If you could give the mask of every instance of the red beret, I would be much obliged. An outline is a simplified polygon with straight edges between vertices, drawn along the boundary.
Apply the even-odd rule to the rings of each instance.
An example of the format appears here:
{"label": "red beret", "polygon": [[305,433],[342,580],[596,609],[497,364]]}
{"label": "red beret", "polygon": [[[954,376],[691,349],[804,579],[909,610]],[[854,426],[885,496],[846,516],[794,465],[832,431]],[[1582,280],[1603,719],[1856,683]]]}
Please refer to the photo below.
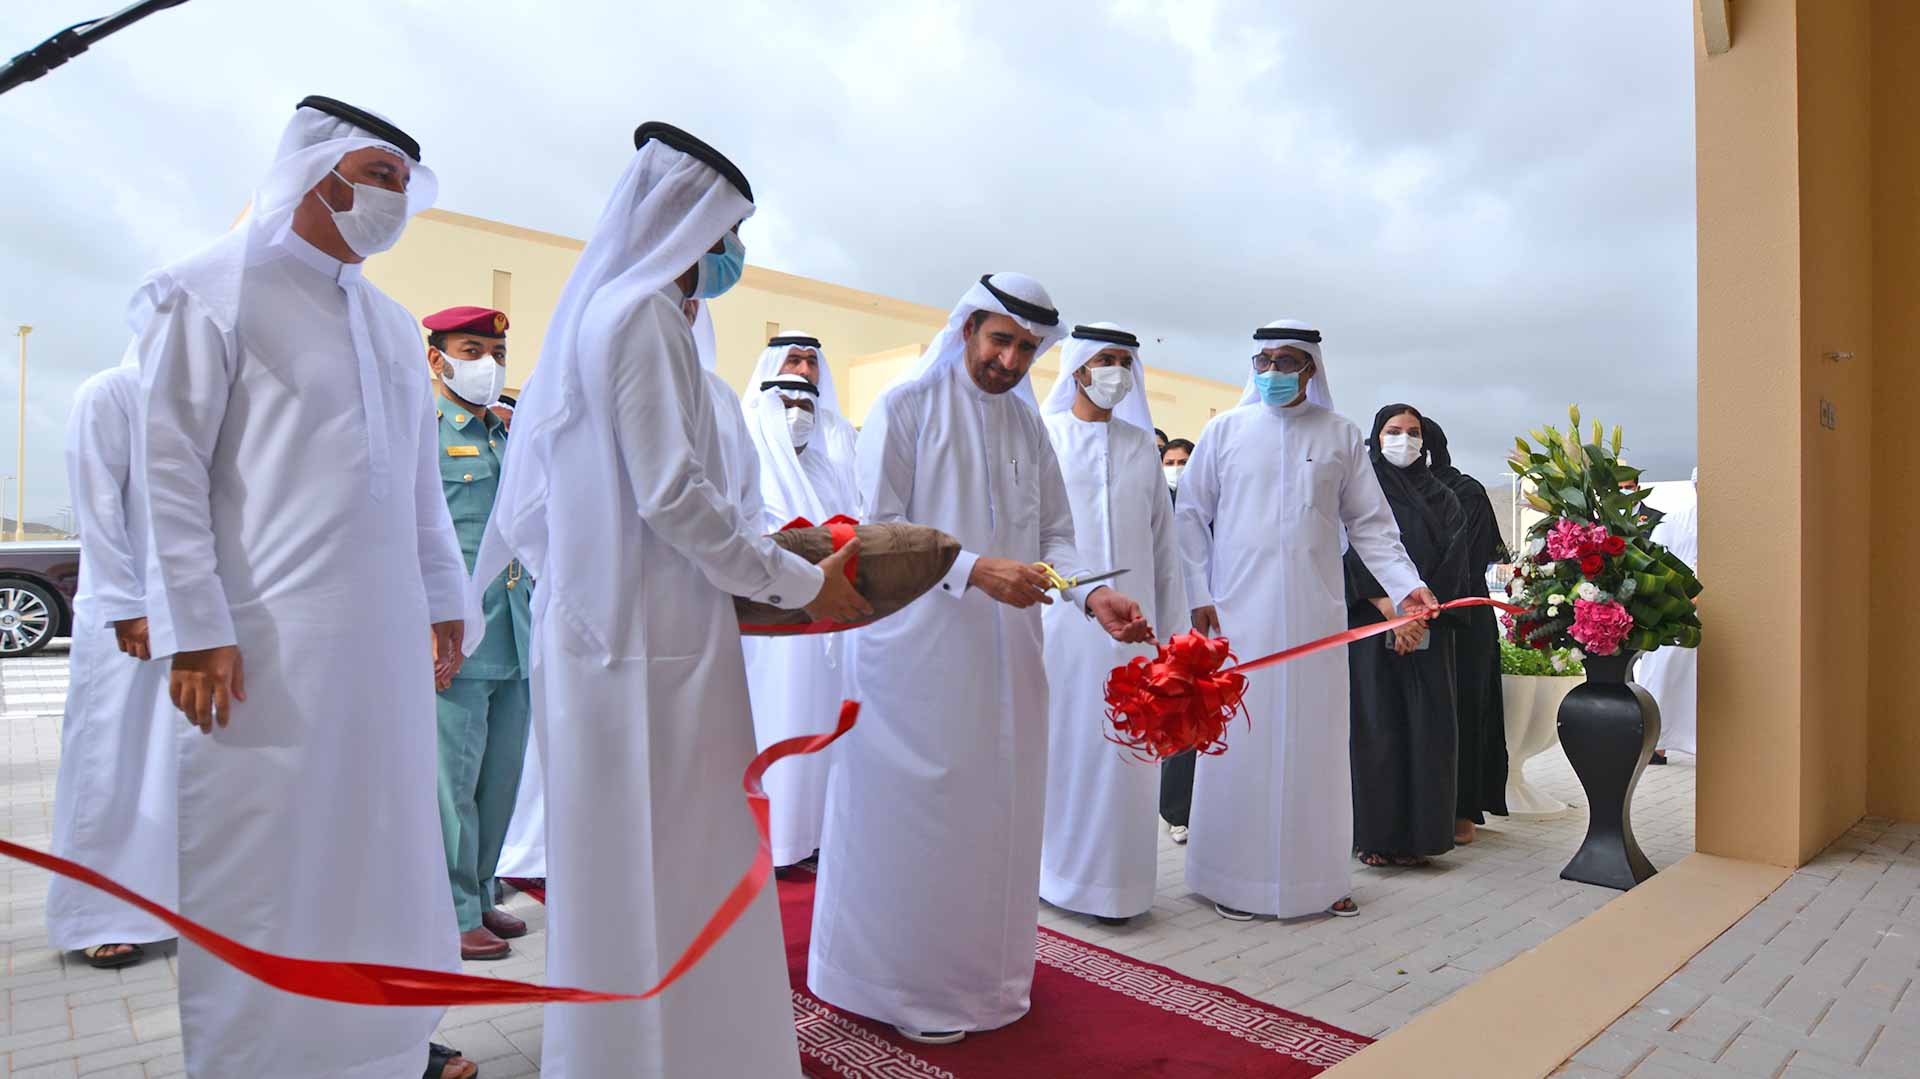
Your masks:
{"label": "red beret", "polygon": [[457,332],[492,337],[503,337],[509,326],[508,317],[502,312],[492,309],[474,306],[457,306],[435,313],[422,320],[422,325],[428,330],[438,332]]}

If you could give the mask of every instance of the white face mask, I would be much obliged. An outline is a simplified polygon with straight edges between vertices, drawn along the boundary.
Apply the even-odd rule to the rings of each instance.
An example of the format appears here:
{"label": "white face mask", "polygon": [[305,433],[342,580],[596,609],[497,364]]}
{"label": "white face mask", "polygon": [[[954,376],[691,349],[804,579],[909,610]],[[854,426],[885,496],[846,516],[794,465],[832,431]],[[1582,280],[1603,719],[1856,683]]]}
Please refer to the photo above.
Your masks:
{"label": "white face mask", "polygon": [[395,192],[376,186],[352,183],[333,169],[332,175],[350,184],[353,190],[353,205],[347,210],[335,210],[315,189],[315,194],[331,213],[333,221],[343,240],[354,252],[364,258],[386,251],[397,243],[407,222],[407,196],[402,192]]}
{"label": "white face mask", "polygon": [[1381,436],[1381,455],[1390,463],[1399,468],[1406,468],[1418,460],[1422,453],[1423,441],[1421,437],[1402,433],[1398,434],[1390,433]]}
{"label": "white face mask", "polygon": [[1177,488],[1180,476],[1184,469],[1185,464],[1162,465],[1167,484],[1171,488]]}
{"label": "white face mask", "polygon": [[803,408],[794,407],[785,409],[785,417],[793,446],[797,449],[806,446],[815,427],[815,417],[813,412]]}
{"label": "white face mask", "polygon": [[504,387],[505,367],[490,356],[469,360],[457,358],[442,353],[444,368],[441,380],[456,397],[471,404],[482,406],[492,405]]}
{"label": "white face mask", "polygon": [[1091,379],[1090,383],[1082,388],[1093,404],[1104,410],[1110,410],[1126,397],[1132,387],[1132,375],[1130,369],[1118,366],[1086,368]]}

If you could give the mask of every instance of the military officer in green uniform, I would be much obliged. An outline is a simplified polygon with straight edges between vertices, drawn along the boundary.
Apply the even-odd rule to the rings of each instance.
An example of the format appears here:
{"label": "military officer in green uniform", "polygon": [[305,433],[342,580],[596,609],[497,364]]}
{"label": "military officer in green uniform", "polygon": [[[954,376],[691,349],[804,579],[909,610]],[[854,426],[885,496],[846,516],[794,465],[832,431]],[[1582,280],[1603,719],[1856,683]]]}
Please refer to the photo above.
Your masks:
{"label": "military officer in green uniform", "polygon": [[[493,906],[493,876],[516,799],[529,729],[530,582],[514,562],[490,586],[484,596],[485,638],[438,697],[439,776],[438,791],[446,857],[464,960],[500,959],[510,954],[509,940],[526,934],[525,922]],[[462,305],[423,319],[438,396],[439,459],[444,493],[470,571],[495,499],[508,437],[507,426],[492,410],[505,384],[507,315],[494,310]]]}

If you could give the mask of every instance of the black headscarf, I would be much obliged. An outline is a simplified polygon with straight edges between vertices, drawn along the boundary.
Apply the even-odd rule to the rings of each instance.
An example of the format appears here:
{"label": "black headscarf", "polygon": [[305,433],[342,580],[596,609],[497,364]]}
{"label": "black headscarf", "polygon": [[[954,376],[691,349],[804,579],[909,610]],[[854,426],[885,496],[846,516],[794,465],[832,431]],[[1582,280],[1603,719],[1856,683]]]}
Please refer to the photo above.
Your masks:
{"label": "black headscarf", "polygon": [[[1407,513],[1418,514],[1428,533],[1443,547],[1459,525],[1460,509],[1456,496],[1429,465],[1430,448],[1423,443],[1427,422],[1417,409],[1405,402],[1384,406],[1376,413],[1367,443],[1369,455],[1383,491],[1399,517],[1404,521]],[[1380,446],[1385,423],[1402,414],[1413,414],[1423,429],[1422,456],[1404,469],[1384,460]],[[1409,529],[1403,524],[1403,543]],[[1413,555],[1413,544],[1408,542],[1409,555]],[[1429,556],[1437,557],[1441,551],[1433,550]]]}
{"label": "black headscarf", "polygon": [[1469,564],[1481,569],[1497,561],[1505,561],[1508,555],[1487,490],[1480,482],[1462,472],[1453,465],[1447,438],[1441,426],[1432,417],[1423,417],[1424,447],[1431,458],[1431,470],[1456,496],[1463,514]]}

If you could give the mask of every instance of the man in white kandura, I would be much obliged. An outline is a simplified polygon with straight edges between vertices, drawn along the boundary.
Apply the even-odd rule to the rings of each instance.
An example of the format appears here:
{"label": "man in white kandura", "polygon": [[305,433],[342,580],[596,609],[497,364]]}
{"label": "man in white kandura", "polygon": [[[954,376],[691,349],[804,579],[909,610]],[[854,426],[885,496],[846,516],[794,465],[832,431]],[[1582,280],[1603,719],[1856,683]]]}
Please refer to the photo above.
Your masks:
{"label": "man in white kandura", "polygon": [[[1355,423],[1334,412],[1317,331],[1298,321],[1278,321],[1256,330],[1249,379],[1240,405],[1208,422],[1179,481],[1176,520],[1195,629],[1229,638],[1237,655],[1249,659],[1347,629],[1343,565],[1343,533],[1403,613],[1422,613],[1438,605],[1407,557]],[[1358,913],[1350,895],[1352,828],[1347,650],[1338,647],[1251,675],[1245,702],[1251,726],[1234,725],[1226,754],[1201,757],[1197,764],[1186,867],[1186,882],[1228,919]]]}
{"label": "man in white kandura", "polygon": [[[828,455],[826,432],[819,427],[822,391],[801,373],[787,373],[748,387],[743,413],[757,453],[763,509],[762,528],[770,533],[801,517],[816,526],[837,515],[857,516],[853,476]],[[837,633],[744,638],[757,744],[763,749],[786,738],[831,731],[845,692],[844,663],[846,646]],[[819,847],[829,768],[835,746],[825,751],[779,762],[766,773],[764,785],[769,798],[773,861],[776,867],[789,867],[810,858]]]}
{"label": "man in white kandura", "polygon": [[[817,388],[819,394],[814,400],[814,428],[808,443],[814,453],[832,460],[835,470],[846,476],[849,486],[855,486],[855,450],[858,432],[843,414],[832,371],[826,359],[821,340],[802,329],[780,332],[770,340],[760,356],[742,398],[750,403],[759,392],[760,385],[783,375],[800,375]],[[849,507],[843,512],[855,512]]]}
{"label": "man in white kandura", "polygon": [[[69,686],[61,733],[61,754],[55,792],[52,852],[96,870],[169,908],[178,904],[178,855],[175,806],[177,718],[167,699],[167,661],[153,658],[145,586],[149,542],[144,477],[133,458],[139,420],[140,371],[130,363],[94,375],[80,386],[67,427],[66,458],[73,509],[81,544],[80,577],[74,603]],[[174,937],[173,931],[151,915],[87,885],[56,874],[49,887],[45,916],[51,945],[60,950],[80,950],[90,965],[107,970],[136,964],[146,957],[142,945]]]}
{"label": "man in white kandura", "polygon": [[[172,655],[170,696],[201,733],[181,730],[178,792],[181,912],[246,944],[278,954],[443,969],[457,968],[456,930],[437,824],[435,686],[448,684],[459,665],[465,567],[441,488],[435,420],[414,317],[363,278],[361,260],[395,244],[411,214],[432,203],[436,185],[415,141],[383,118],[329,98],[307,97],[296,110],[246,221],[208,248],[150,276],[132,305],[144,388],[146,471],[154,549],[147,582],[170,616],[154,626],[152,652]],[[180,953],[180,1007],[189,1075],[346,1079],[473,1075],[473,1065],[428,1045],[443,1008],[373,1008],[327,1003],[270,989],[187,942]]]}
{"label": "man in white kandura", "polygon": [[[1034,965],[1046,768],[1047,685],[1038,605],[1050,603],[1049,578],[1033,564],[1043,560],[1070,577],[1107,568],[1080,565],[1066,489],[1027,377],[1030,366],[1066,332],[1046,290],[1025,274],[986,275],[965,294],[916,367],[876,402],[857,443],[860,491],[872,522],[905,521],[946,530],[964,550],[944,580],[903,612],[856,633],[852,648],[853,697],[863,702],[860,735],[841,744],[831,775],[809,961],[808,987],[827,1003],[893,1024],[909,1039],[939,1044],[1011,1023],[1027,1013]],[[1095,618],[1117,640],[1150,641],[1152,630],[1135,602],[1105,584],[1067,589],[1060,601]]]}
{"label": "man in white kandura", "polygon": [[[747,522],[757,528],[762,515],[758,468],[752,439],[732,389],[717,372],[717,349],[708,303],[695,297],[682,301],[681,310],[691,326],[703,382],[713,406],[718,432],[718,454],[703,463],[715,488],[727,494]],[[544,884],[547,864],[545,770],[538,729],[529,741],[519,791],[497,871],[501,878],[532,878]],[[810,757],[791,759],[772,771],[776,772]]]}
{"label": "man in white kandura", "polygon": [[[717,295],[739,279],[744,253],[736,230],[754,209],[745,175],[715,149],[675,127],[650,122],[635,132],[635,150],[561,296],[542,354],[516,408],[516,442],[473,579],[483,582],[516,555],[535,578],[535,725],[545,769],[550,982],[636,992],[653,985],[687,946],[755,855],[758,839],[739,781],[756,750],[733,595],[806,611],[816,619],[854,622],[871,610],[843,574],[857,540],[816,566],[778,548],[741,511],[711,463],[723,457],[722,430],[682,302]],[[541,1074],[560,1079],[708,1076],[798,1077],[800,1070],[775,896],[766,891],[686,976],[653,1001],[546,1008]]]}
{"label": "man in white kandura", "polygon": [[[1106,738],[1104,685],[1110,671],[1137,656],[1153,656],[1152,647],[1121,644],[1063,604],[1044,611],[1045,653],[1050,698],[1046,817],[1039,896],[1056,906],[1118,924],[1151,908],[1158,866],[1158,769]],[[1142,612],[1162,640],[1187,630],[1188,611],[1170,500],[1160,496],[1166,485],[1156,450],[1138,338],[1108,322],[1076,327],[1064,348],[1061,375],[1041,409],[1069,496],[1081,565],[1129,570],[1125,581],[1141,595]]]}

